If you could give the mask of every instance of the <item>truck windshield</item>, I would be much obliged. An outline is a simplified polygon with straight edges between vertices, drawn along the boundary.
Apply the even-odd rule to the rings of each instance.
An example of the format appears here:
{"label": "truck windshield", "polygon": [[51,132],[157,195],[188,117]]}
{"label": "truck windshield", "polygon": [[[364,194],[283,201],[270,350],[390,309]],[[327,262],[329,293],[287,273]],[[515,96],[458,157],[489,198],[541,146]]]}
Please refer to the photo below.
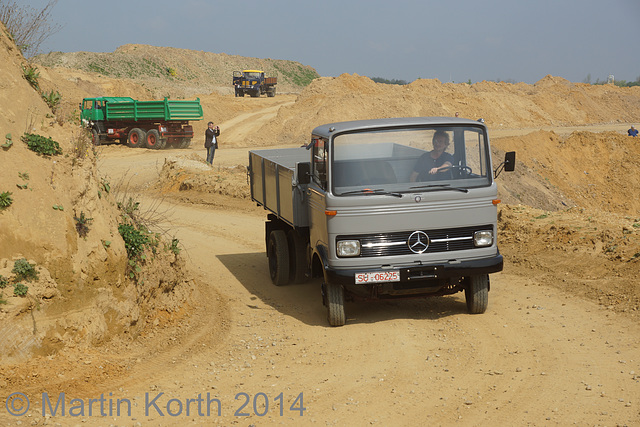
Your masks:
{"label": "truck windshield", "polygon": [[372,193],[357,191],[365,189],[375,190],[378,194],[389,193],[463,190],[491,185],[490,163],[488,146],[483,126],[460,125],[458,126],[436,126],[428,128],[392,129],[341,134],[334,138],[331,163],[331,187],[335,195],[367,195]]}
{"label": "truck windshield", "polygon": [[245,72],[244,75],[245,78],[250,79],[259,79],[260,77],[260,73],[254,72]]}

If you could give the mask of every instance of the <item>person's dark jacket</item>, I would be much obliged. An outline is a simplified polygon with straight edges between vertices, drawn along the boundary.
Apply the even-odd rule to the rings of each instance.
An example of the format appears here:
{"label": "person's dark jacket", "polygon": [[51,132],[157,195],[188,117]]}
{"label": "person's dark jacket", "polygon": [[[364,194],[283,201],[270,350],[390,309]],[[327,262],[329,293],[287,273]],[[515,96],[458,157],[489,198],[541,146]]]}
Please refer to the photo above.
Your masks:
{"label": "person's dark jacket", "polygon": [[207,128],[205,134],[205,145],[204,143],[205,148],[208,148],[212,146],[212,142],[215,135],[216,139],[215,148],[217,149],[218,147],[217,138],[220,134],[220,132],[219,128],[215,128],[213,129]]}

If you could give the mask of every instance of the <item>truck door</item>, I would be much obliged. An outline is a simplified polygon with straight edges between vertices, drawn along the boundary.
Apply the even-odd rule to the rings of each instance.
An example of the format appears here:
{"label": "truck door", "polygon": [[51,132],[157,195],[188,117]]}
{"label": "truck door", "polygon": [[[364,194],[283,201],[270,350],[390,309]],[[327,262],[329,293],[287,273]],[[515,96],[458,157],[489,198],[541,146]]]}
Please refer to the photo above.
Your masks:
{"label": "truck door", "polygon": [[326,149],[328,142],[321,138],[314,137],[310,143],[314,145],[312,149],[311,180],[308,188],[309,206],[310,244],[312,248],[323,247],[328,251],[328,246],[327,237],[328,233],[327,228],[326,201],[327,179],[327,153]]}

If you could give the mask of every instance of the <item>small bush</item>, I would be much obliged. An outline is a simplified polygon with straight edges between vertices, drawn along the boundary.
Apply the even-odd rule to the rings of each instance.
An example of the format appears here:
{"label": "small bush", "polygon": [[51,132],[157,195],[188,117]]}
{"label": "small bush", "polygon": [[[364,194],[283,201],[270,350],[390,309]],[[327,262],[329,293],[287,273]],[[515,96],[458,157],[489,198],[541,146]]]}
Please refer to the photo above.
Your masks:
{"label": "small bush", "polygon": [[9,207],[13,202],[12,196],[11,198],[12,193],[8,191],[7,191],[0,193],[0,211]]}
{"label": "small bush", "polygon": [[62,154],[62,151],[58,143],[51,138],[47,138],[40,135],[34,134],[25,133],[22,138],[23,142],[25,142],[30,150],[35,152],[46,156],[50,156]]}
{"label": "small bush", "polygon": [[39,90],[39,82],[38,84],[39,72],[36,66],[27,65],[26,67],[22,65],[23,74],[25,78],[34,89]]}
{"label": "small bush", "polygon": [[25,285],[21,283],[16,283],[14,286],[14,295],[16,296],[20,296],[24,297],[27,294],[28,290],[28,286]]}
{"label": "small bush", "polygon": [[173,238],[168,248],[172,252],[176,255],[180,255],[179,254],[181,250],[178,245],[179,245],[179,241],[177,238]]}
{"label": "small bush", "polygon": [[134,259],[141,255],[144,251],[146,246],[151,243],[150,234],[142,226],[141,230],[130,224],[119,224],[118,230],[124,241],[129,260],[130,259]]}
{"label": "small bush", "polygon": [[8,279],[1,275],[0,276],[0,289],[4,289],[8,284],[9,283]]}
{"label": "small bush", "polygon": [[39,275],[35,268],[35,264],[31,264],[24,258],[14,261],[14,267],[11,272],[15,274],[15,281],[19,281],[23,280],[27,281],[38,280]]}
{"label": "small bush", "polygon": [[81,212],[80,217],[74,216],[74,220],[76,221],[76,229],[80,237],[84,238],[85,237],[86,237],[89,231],[89,223],[94,219],[90,218],[87,218],[84,213],[85,212]]}
{"label": "small bush", "polygon": [[42,96],[43,99],[52,110],[55,113],[59,105],[62,98],[61,94],[57,91],[54,93],[53,89],[52,89],[49,94],[43,93]]}

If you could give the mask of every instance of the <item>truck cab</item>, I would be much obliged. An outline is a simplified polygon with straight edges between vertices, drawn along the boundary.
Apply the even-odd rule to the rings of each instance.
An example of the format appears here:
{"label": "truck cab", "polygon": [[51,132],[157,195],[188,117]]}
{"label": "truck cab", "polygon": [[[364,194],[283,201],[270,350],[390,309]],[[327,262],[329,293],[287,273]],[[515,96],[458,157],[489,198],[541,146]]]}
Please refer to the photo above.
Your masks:
{"label": "truck cab", "polygon": [[[344,298],[368,300],[372,299],[443,295],[464,291],[469,313],[483,313],[488,305],[489,274],[503,270],[503,259],[498,249],[497,222],[497,190],[487,129],[483,122],[457,118],[432,117],[367,120],[327,124],[314,129],[307,144],[308,162],[281,154],[275,163],[287,164],[293,171],[291,201],[282,199],[287,192],[280,180],[278,211],[272,210],[266,231],[268,235],[278,229],[292,229],[306,244],[305,253],[309,276],[321,277],[323,301],[328,308],[329,323],[335,327],[345,323]],[[516,153],[508,153],[499,167],[513,171]],[[300,262],[289,253],[289,267],[292,272]],[[302,247],[289,237],[289,245],[295,253]],[[270,247],[278,243],[266,236],[268,257]],[[270,268],[279,266],[270,260]],[[268,177],[261,181],[267,186]]]}
{"label": "truck cab", "polygon": [[269,98],[275,96],[275,86],[277,83],[277,77],[266,77],[265,72],[261,70],[251,70],[233,71],[233,83],[235,95],[237,97],[244,97],[245,94],[249,94],[252,97],[258,97],[262,94],[266,94]]}

